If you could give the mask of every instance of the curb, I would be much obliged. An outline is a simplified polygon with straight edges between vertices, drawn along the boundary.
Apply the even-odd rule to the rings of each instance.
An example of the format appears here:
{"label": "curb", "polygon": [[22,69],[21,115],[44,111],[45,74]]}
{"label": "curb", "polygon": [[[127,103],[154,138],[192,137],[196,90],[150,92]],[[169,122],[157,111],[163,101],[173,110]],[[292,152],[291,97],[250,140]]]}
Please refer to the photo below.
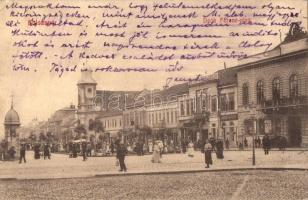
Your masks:
{"label": "curb", "polygon": [[286,167],[287,168],[281,167],[244,167],[242,168],[232,168],[210,169],[205,169],[189,170],[167,171],[159,171],[137,172],[123,172],[100,174],[91,175],[83,176],[61,177],[52,177],[24,178],[10,177],[6,177],[0,178],[0,182],[3,181],[20,181],[29,180],[27,181],[35,180],[39,180],[43,181],[46,180],[67,179],[87,178],[104,177],[120,177],[127,176],[148,175],[156,175],[177,174],[183,174],[194,173],[215,172],[222,172],[243,171],[259,171],[263,170],[274,171],[308,171],[308,168],[304,168]]}
{"label": "curb", "polygon": [[308,171],[308,168],[293,168],[269,167],[249,168],[236,168],[216,169],[210,169],[190,170],[170,171],[163,171],[143,172],[132,172],[122,173],[104,174],[97,174],[93,177],[105,177],[124,176],[143,175],[156,175],[173,174],[177,174],[194,173],[213,172],[217,172],[236,171],[250,171],[256,170],[260,171],[262,170],[281,171],[286,171],[290,170],[295,171]]}

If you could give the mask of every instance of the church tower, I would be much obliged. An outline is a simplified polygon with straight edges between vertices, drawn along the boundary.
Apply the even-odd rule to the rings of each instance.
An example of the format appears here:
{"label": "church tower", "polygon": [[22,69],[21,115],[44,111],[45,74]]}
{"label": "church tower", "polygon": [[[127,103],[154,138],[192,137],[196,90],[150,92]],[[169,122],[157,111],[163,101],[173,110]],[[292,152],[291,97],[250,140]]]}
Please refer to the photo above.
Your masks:
{"label": "church tower", "polygon": [[85,124],[87,127],[89,114],[94,110],[94,99],[96,95],[96,88],[97,82],[93,79],[92,75],[92,71],[84,71],[82,72],[81,73],[81,77],[77,84],[78,90],[78,116],[81,124]]}

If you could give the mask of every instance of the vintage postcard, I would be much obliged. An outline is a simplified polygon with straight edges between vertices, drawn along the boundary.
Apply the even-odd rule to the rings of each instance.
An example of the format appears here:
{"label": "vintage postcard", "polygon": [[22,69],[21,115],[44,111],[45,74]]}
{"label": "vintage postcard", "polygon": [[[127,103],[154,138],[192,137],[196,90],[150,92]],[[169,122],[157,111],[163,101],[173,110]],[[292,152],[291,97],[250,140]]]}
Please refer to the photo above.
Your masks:
{"label": "vintage postcard", "polygon": [[308,198],[308,41],[307,0],[215,0],[116,0],[0,0],[0,125],[0,199],[135,199],[250,199],[303,200]]}

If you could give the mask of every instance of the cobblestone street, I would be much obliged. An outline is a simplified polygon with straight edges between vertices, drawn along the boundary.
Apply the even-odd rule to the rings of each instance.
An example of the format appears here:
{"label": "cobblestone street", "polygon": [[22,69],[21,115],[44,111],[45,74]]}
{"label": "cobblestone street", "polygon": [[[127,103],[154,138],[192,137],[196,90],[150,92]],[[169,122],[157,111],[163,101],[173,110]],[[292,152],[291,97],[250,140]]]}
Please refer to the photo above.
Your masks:
{"label": "cobblestone street", "polygon": [[[82,161],[82,157],[75,158],[68,158],[68,156],[63,154],[52,154],[51,160],[34,160],[32,152],[27,152],[27,163],[18,164],[18,161],[10,162],[1,162],[0,167],[0,178],[17,178],[21,179],[34,178],[56,178],[79,177],[84,177],[93,176],[99,174],[109,174],[120,173],[115,165],[116,157],[90,157],[86,162]],[[186,170],[197,170],[204,169],[204,155],[199,152],[195,152],[195,157],[188,157],[187,154],[169,154],[163,155],[162,163],[151,163],[151,155],[139,156],[132,155],[126,157],[126,164],[128,168],[128,172],[142,172]],[[308,151],[287,151],[283,152],[279,151],[271,151],[269,155],[266,156],[260,148],[256,152],[256,167],[274,167],[308,168]],[[216,169],[252,167],[251,151],[225,151],[225,159],[216,159],[216,157],[213,153],[213,163],[212,169]]]}
{"label": "cobblestone street", "polygon": [[218,199],[244,199],[298,200],[302,200],[308,197],[308,176],[307,172],[284,171],[246,171],[244,172],[236,171],[234,172],[223,172],[178,174],[170,175],[144,175],[117,177],[89,178],[65,179],[39,180],[5,181],[0,181],[0,190],[1,194],[0,199],[6,200],[39,199],[101,199]]}

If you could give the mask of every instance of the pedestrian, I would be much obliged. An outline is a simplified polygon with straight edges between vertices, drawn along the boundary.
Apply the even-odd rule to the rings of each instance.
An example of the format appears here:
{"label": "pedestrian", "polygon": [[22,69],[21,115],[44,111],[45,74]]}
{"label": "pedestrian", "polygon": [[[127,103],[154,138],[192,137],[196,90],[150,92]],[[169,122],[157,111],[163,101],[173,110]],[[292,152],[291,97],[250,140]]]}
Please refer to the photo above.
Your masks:
{"label": "pedestrian", "polygon": [[241,141],[239,144],[239,150],[243,150],[244,149],[243,144]]}
{"label": "pedestrian", "polygon": [[152,162],[154,163],[158,163],[162,162],[160,160],[161,156],[160,155],[160,148],[158,142],[159,141],[155,141],[154,145],[153,150]]}
{"label": "pedestrian", "polygon": [[259,149],[261,146],[261,140],[259,136],[258,136],[257,140],[258,146]]}
{"label": "pedestrian", "polygon": [[83,159],[83,161],[86,161],[87,159],[87,142],[86,141],[82,141],[81,147]]}
{"label": "pedestrian", "polygon": [[216,148],[216,142],[215,138],[211,137],[209,141],[210,142],[212,146],[212,150],[214,150],[215,152]]}
{"label": "pedestrian", "polygon": [[47,143],[45,143],[44,148],[44,161],[47,157],[50,161],[50,145]]}
{"label": "pedestrian", "polygon": [[190,139],[190,142],[188,144],[188,148],[187,149],[188,155],[189,157],[193,157],[194,155],[194,145],[192,141]]}
{"label": "pedestrian", "polygon": [[22,143],[20,147],[20,154],[19,163],[23,162],[21,161],[23,160],[25,164],[26,162],[26,147],[25,143]]}
{"label": "pedestrian", "polygon": [[158,142],[158,144],[160,151],[160,156],[161,158],[164,150],[164,145],[162,141],[160,140],[156,141]]}
{"label": "pedestrian", "polygon": [[4,140],[3,139],[0,145],[0,160],[4,160],[3,161],[5,160],[5,156],[4,152],[5,152]]}
{"label": "pedestrian", "polygon": [[226,149],[228,150],[229,148],[229,142],[228,137],[225,142]]}
{"label": "pedestrian", "polygon": [[34,148],[34,159],[40,159],[40,144],[39,143],[35,143],[33,150]]}
{"label": "pedestrian", "polygon": [[181,141],[182,153],[186,153],[186,141],[184,140]]}
{"label": "pedestrian", "polygon": [[1,143],[2,153],[1,157],[2,157],[3,160],[6,160],[7,158],[8,144],[8,143],[4,138]]}
{"label": "pedestrian", "polygon": [[117,148],[117,158],[119,162],[120,168],[119,172],[120,171],[122,171],[126,172],[127,170],[125,163],[125,157],[127,153],[127,149],[123,142],[120,142],[119,146]]}
{"label": "pedestrian", "polygon": [[245,148],[248,148],[248,142],[245,136],[244,140],[244,144]]}
{"label": "pedestrian", "polygon": [[281,152],[281,150],[284,151],[287,145],[287,138],[283,136],[282,135],[279,139],[278,147]]}
{"label": "pedestrian", "polygon": [[90,142],[88,142],[87,147],[87,157],[90,157],[91,156],[92,146]]}
{"label": "pedestrian", "polygon": [[210,168],[208,167],[213,164],[211,153],[212,153],[212,146],[210,142],[208,141],[210,140],[206,140],[206,144],[204,146],[205,160],[206,168]]}
{"label": "pedestrian", "polygon": [[148,145],[149,151],[148,149],[149,153],[151,153],[153,152],[153,144],[151,140],[150,142],[149,140]]}
{"label": "pedestrian", "polygon": [[223,147],[223,143],[222,139],[218,139],[220,140],[217,140],[216,145],[216,155],[218,159],[223,159],[224,158],[223,151],[224,150]]}
{"label": "pedestrian", "polygon": [[73,158],[77,158],[77,148],[78,148],[76,143],[74,142],[72,145],[72,154]]}
{"label": "pedestrian", "polygon": [[270,144],[270,139],[268,135],[269,134],[265,134],[265,135],[262,140],[264,152],[265,152],[265,155],[268,155],[269,154]]}
{"label": "pedestrian", "polygon": [[45,161],[47,157],[49,161],[50,159],[50,145],[47,143],[45,143],[44,148],[44,159]]}
{"label": "pedestrian", "polygon": [[110,146],[111,151],[111,155],[115,154],[114,153],[114,144],[112,140]]}

